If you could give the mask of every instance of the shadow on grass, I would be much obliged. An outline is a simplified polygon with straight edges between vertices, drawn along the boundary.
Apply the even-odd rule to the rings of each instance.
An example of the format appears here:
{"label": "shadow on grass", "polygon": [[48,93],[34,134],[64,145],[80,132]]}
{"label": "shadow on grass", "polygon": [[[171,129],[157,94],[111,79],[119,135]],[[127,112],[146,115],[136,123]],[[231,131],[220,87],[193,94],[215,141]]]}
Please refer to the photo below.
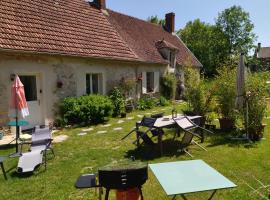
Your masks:
{"label": "shadow on grass", "polygon": [[14,148],[15,150],[16,145],[14,144],[4,144],[6,145],[1,145],[0,148],[0,150],[6,150],[13,149]]}
{"label": "shadow on grass", "polygon": [[216,129],[215,134],[210,134],[206,136],[209,138],[209,143],[211,143],[206,146],[209,147],[213,147],[222,145],[226,145],[230,147],[237,147],[252,148],[256,147],[256,143],[252,142],[240,137],[243,135],[243,132],[239,131],[227,132],[225,133],[219,130],[217,130]]}
{"label": "shadow on grass", "polygon": [[162,156],[160,153],[160,149],[158,144],[156,144],[152,146],[146,145],[144,144],[137,148],[130,150],[127,151],[125,157],[127,158],[134,157],[136,160],[147,161],[166,156],[170,157],[173,156],[178,156],[182,154],[181,152],[178,152],[180,145],[180,141],[175,140],[171,139],[166,139],[168,140],[163,140],[163,152]]}

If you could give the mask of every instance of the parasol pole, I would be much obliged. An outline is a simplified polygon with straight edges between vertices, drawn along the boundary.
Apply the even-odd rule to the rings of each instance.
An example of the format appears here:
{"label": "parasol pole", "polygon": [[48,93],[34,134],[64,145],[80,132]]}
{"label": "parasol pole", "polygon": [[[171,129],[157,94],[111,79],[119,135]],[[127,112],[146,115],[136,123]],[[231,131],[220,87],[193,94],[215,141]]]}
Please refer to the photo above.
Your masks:
{"label": "parasol pole", "polygon": [[[17,98],[17,91],[15,93],[15,108],[16,116],[15,114],[16,126],[16,153],[18,153],[18,141],[19,133],[18,118],[18,113],[17,100],[18,96]],[[17,90],[17,88],[15,89]]]}

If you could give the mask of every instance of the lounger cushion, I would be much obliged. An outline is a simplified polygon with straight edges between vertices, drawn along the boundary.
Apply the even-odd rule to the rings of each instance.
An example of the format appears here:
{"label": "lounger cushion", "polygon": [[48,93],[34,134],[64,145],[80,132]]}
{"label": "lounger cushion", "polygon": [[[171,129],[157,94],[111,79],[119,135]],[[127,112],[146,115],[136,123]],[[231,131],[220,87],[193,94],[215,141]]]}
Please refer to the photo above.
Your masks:
{"label": "lounger cushion", "polygon": [[43,153],[42,155],[41,151],[30,151],[32,152],[23,153],[19,160],[17,168],[17,172],[19,173],[32,172],[34,171],[36,167],[42,163]]}

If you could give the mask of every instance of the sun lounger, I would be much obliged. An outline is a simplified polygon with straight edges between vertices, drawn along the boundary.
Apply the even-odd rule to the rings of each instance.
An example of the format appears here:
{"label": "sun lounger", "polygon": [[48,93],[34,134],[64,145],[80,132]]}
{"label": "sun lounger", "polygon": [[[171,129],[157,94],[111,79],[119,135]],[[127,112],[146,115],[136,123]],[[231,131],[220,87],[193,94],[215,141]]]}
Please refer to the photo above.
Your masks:
{"label": "sun lounger", "polygon": [[34,171],[38,165],[42,164],[42,161],[44,155],[45,170],[46,169],[47,151],[50,150],[54,156],[54,151],[53,151],[51,143],[52,143],[52,135],[50,130],[46,128],[42,129],[36,129],[32,136],[32,142],[30,143],[23,143],[26,144],[30,144],[29,152],[25,153],[23,153],[19,159],[18,167],[17,170],[19,173],[30,172]]}
{"label": "sun lounger", "polygon": [[32,172],[38,167],[42,164],[43,158],[43,152],[41,151],[30,151],[32,152],[23,153],[19,160],[17,168],[17,172],[20,173]]}

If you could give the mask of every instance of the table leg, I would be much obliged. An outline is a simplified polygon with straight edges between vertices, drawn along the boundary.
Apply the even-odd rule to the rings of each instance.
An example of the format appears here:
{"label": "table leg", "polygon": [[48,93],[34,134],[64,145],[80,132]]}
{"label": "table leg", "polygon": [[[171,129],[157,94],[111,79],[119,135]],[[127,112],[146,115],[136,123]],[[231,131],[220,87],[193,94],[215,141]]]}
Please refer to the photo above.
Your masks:
{"label": "table leg", "polygon": [[7,180],[6,172],[5,171],[4,166],[2,161],[1,164],[0,162],[1,167],[5,180]]}
{"label": "table leg", "polygon": [[176,195],[174,195],[172,199],[173,200],[177,199],[176,198]]}
{"label": "table leg", "polygon": [[217,190],[214,190],[214,191],[211,195],[208,200],[211,200],[215,194],[216,194]]}
{"label": "table leg", "polygon": [[158,143],[160,150],[161,157],[163,154],[163,150],[162,137],[162,133],[159,133],[158,136]]}
{"label": "table leg", "polygon": [[185,200],[188,200],[183,193],[182,195],[181,193],[181,197]]}

